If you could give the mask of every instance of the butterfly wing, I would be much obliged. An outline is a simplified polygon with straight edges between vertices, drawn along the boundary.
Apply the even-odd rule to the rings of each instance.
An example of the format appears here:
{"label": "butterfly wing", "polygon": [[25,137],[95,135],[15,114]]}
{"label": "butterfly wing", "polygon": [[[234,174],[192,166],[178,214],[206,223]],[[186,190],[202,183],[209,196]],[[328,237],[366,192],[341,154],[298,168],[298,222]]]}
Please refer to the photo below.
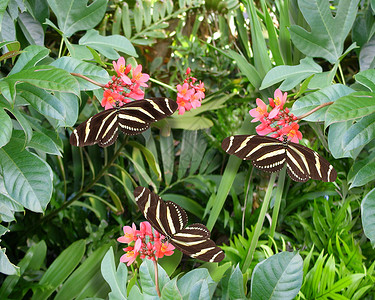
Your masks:
{"label": "butterfly wing", "polygon": [[70,144],[81,147],[88,145],[92,145],[98,143],[100,147],[105,147],[111,145],[116,141],[118,134],[118,126],[117,109],[113,108],[101,112],[93,116],[86,121],[82,123],[75,129],[73,131],[70,137]]}
{"label": "butterfly wing", "polygon": [[[307,175],[308,173],[308,177],[306,180],[295,180],[297,181],[305,181],[311,178],[317,180],[321,180],[325,182],[334,182],[337,177],[337,172],[329,162],[315,151],[302,145],[290,142],[289,141],[288,148],[288,159],[290,156],[290,160],[288,160],[288,172],[290,176],[289,170],[295,173],[298,177],[302,175],[299,172],[302,168]],[[291,157],[289,153],[296,159],[291,162]],[[289,169],[289,165],[292,167]]]}
{"label": "butterfly wing", "polygon": [[176,102],[170,99],[161,97],[159,98],[153,98],[134,101],[126,104],[122,107],[109,109],[99,113],[90,118],[78,126],[72,133],[70,137],[70,143],[75,146],[81,146],[97,144],[103,148],[111,145],[117,140],[119,127],[123,133],[129,135],[136,135],[148,129],[151,123],[158,121],[168,116],[172,115],[178,106]]}
{"label": "butterfly wing", "polygon": [[176,204],[170,201],[163,201],[161,197],[152,192],[148,188],[142,187],[137,187],[134,191],[135,200],[138,206],[143,213],[145,217],[156,230],[161,234],[169,237],[182,229],[186,226],[188,219],[186,212],[182,208]]}
{"label": "butterfly wing", "polygon": [[119,109],[119,123],[121,131],[125,134],[130,135],[135,135],[141,133],[149,128],[151,123],[158,121],[164,118],[173,114],[176,110],[178,106],[176,102],[170,99],[166,98],[159,97],[157,98],[153,98],[134,101],[129,103],[125,105]]}
{"label": "butterfly wing", "polygon": [[286,148],[282,142],[276,139],[267,136],[249,135],[237,135],[225,138],[222,143],[223,150],[244,160],[251,160],[254,166],[266,172],[275,172],[280,171],[286,162]]}
{"label": "butterfly wing", "polygon": [[209,262],[219,262],[223,260],[225,256],[224,252],[210,239],[210,232],[207,227],[202,224],[197,223],[188,226],[179,232],[170,237],[170,241],[177,249],[193,258]]}

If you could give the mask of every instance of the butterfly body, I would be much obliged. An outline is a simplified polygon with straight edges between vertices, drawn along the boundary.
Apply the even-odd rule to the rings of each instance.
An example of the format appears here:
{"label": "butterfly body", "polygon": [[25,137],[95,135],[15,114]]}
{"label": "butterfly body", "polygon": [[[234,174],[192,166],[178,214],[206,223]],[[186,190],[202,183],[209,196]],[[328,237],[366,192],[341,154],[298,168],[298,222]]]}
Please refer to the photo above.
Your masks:
{"label": "butterfly body", "polygon": [[335,181],[337,177],[337,173],[331,164],[316,152],[302,145],[288,141],[285,137],[283,141],[266,136],[250,135],[238,135],[228,137],[223,140],[222,145],[223,150],[244,160],[251,160],[255,167],[267,172],[278,172],[286,165],[288,174],[294,181],[303,182],[312,179],[321,180],[327,182]]}
{"label": "butterfly body", "polygon": [[225,256],[223,252],[210,238],[210,231],[202,224],[196,223],[186,227],[188,219],[186,212],[178,205],[171,201],[164,201],[157,195],[146,188],[142,187],[137,187],[134,191],[134,195],[138,206],[143,213],[145,217],[156,230],[165,237],[162,242],[168,241],[178,249],[191,257],[210,262],[220,262]]}
{"label": "butterfly body", "polygon": [[119,129],[126,135],[134,135],[139,134],[149,128],[151,124],[173,114],[177,107],[177,103],[169,98],[157,98],[138,100],[125,104],[124,106],[110,109],[100,112],[78,126],[72,133],[70,137],[70,143],[75,146],[83,146],[97,144],[102,147],[106,147],[112,145],[118,137]]}

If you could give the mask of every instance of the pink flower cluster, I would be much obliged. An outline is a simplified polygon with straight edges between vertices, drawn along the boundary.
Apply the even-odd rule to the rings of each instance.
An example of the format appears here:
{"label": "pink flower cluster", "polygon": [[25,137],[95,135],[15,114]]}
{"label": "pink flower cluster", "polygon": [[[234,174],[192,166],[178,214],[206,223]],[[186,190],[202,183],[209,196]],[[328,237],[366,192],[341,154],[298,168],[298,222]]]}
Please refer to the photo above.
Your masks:
{"label": "pink flower cluster", "polygon": [[256,130],[259,135],[267,135],[273,133],[269,136],[283,140],[283,136],[286,135],[290,141],[297,143],[302,139],[302,133],[298,130],[299,126],[297,122],[297,117],[290,113],[289,109],[284,107],[287,97],[286,91],[283,95],[282,90],[276,89],[274,93],[274,99],[269,98],[269,104],[272,109],[268,114],[268,107],[261,99],[257,98],[255,103],[259,106],[249,111],[249,114],[254,118],[252,122],[260,121],[262,123],[256,127]]}
{"label": "pink flower cluster", "polygon": [[118,237],[117,241],[121,243],[132,244],[127,247],[123,249],[126,253],[120,257],[120,262],[127,262],[128,266],[133,263],[138,256],[142,259],[147,258],[155,261],[159,258],[161,258],[165,255],[168,256],[172,255],[175,248],[173,245],[162,241],[166,238],[164,236],[159,234],[155,229],[153,230],[149,222],[145,221],[140,223],[140,230],[136,230],[136,226],[133,222],[132,227],[128,226],[123,226],[124,236]]}
{"label": "pink flower cluster", "polygon": [[199,84],[195,84],[197,79],[189,75],[191,71],[188,67],[185,74],[186,78],[182,85],[177,85],[177,101],[179,113],[177,114],[181,115],[185,113],[185,111],[189,111],[189,110],[197,108],[201,106],[201,102],[205,97],[205,91],[204,84],[199,80]]}
{"label": "pink flower cluster", "polygon": [[109,109],[117,106],[121,106],[133,100],[139,100],[144,98],[144,91],[139,87],[149,87],[146,83],[149,79],[149,75],[142,72],[142,65],[139,65],[133,69],[129,63],[126,67],[124,58],[120,57],[117,62],[113,61],[113,65],[117,75],[112,76],[112,80],[108,82],[105,86],[103,97],[101,104],[105,109]]}

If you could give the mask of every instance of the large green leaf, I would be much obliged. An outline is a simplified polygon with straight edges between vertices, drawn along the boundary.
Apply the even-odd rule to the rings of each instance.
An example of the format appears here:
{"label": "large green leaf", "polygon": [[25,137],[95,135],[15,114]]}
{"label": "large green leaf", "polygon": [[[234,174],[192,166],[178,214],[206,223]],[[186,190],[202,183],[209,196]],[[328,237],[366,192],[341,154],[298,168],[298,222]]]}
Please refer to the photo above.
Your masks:
{"label": "large green leaf", "polygon": [[0,165],[5,187],[10,196],[25,207],[36,212],[43,212],[50,200],[52,193],[52,170],[48,164],[36,155],[27,151],[23,147],[23,142],[11,139],[9,143],[2,148],[0,148]]}
{"label": "large green leaf", "polygon": [[0,89],[6,99],[11,103],[13,103],[15,96],[16,89],[16,85],[22,82],[28,83],[37,87],[49,90],[55,91],[68,92],[80,95],[79,86],[77,80],[71,75],[67,71],[50,66],[45,66],[41,65],[24,70],[4,78],[0,82]]}
{"label": "large green leaf", "polygon": [[168,118],[168,124],[169,124],[171,128],[178,129],[194,130],[205,129],[209,128],[213,126],[213,122],[209,119],[202,116],[190,116],[188,111],[185,115],[181,116],[173,116],[170,118]]}
{"label": "large green leaf", "polygon": [[[344,96],[348,95],[354,92],[354,90],[344,85],[340,84],[335,84],[304,96],[295,101],[291,110],[294,115],[299,116],[304,114],[310,111],[320,105],[328,102],[335,101],[340,98]],[[329,107],[325,107],[320,109],[312,114],[303,119],[307,121],[317,122],[325,120],[325,114],[328,108]]]}
{"label": "large green leaf", "polygon": [[311,57],[306,57],[300,61],[300,65],[290,66],[285,65],[281,66],[277,66],[273,68],[267,73],[262,82],[260,89],[264,89],[273,85],[279,82],[283,81],[279,88],[282,90],[289,90],[293,88],[305,79],[314,74],[322,72],[321,66],[316,63]]}
{"label": "large green leaf", "polygon": [[230,299],[245,299],[246,297],[244,288],[243,277],[242,273],[239,267],[239,265],[237,265],[230,276],[230,278],[228,284],[229,295]]}
{"label": "large green leaf", "polygon": [[[195,284],[202,280],[207,282],[207,286],[209,290],[209,294],[211,297],[213,292],[216,285],[216,284],[212,279],[207,269],[195,269],[185,274],[182,278],[178,280],[177,285],[184,300],[186,299],[190,299],[190,294]],[[200,289],[199,285],[195,288]]]}
{"label": "large green leaf", "polygon": [[325,126],[326,127],[333,123],[356,119],[369,115],[375,111],[375,93],[369,92],[356,92],[340,98],[336,100],[333,104],[329,106],[326,113]]}
{"label": "large green leaf", "polygon": [[[97,66],[93,64],[89,63],[70,57],[62,57],[53,62],[51,65],[55,66],[55,67],[63,69],[71,73],[78,73],[87,77],[99,83],[104,84],[108,83],[110,78],[106,70]],[[77,81],[78,81],[80,86],[80,90],[84,90],[84,91],[97,89],[101,88],[101,87],[79,77],[76,77]]]}
{"label": "large green leaf", "polygon": [[73,271],[79,263],[84,255],[85,249],[85,244],[86,244],[84,240],[78,240],[72,244],[60,254],[48,268],[42,277],[39,283],[39,289],[35,289],[32,299],[36,299],[40,300],[47,299],[62,283]]}
{"label": "large green leaf", "polygon": [[123,36],[117,35],[107,36],[103,36],[99,35],[98,31],[92,29],[87,32],[79,41],[79,45],[84,45],[92,48],[96,50],[108,58],[114,60],[119,58],[117,51],[122,52],[130,56],[138,57],[137,53],[136,53],[135,49],[128,39]]}
{"label": "large green leaf", "polygon": [[21,70],[25,70],[33,67],[39,62],[43,59],[47,57],[50,51],[50,50],[42,46],[35,45],[31,45],[23,49],[23,50],[21,54],[18,58],[15,65],[14,66],[8,75],[8,76],[20,72]]}
{"label": "large green leaf", "polygon": [[19,86],[17,97],[20,97],[27,102],[31,104],[31,106],[44,116],[52,118],[57,120],[64,121],[66,113],[65,108],[57,98],[43,89],[34,86],[23,84]]}
{"label": "large green leaf", "polygon": [[31,14],[27,12],[23,12],[19,14],[18,19],[18,24],[21,29],[22,32],[29,44],[42,45],[44,44],[44,38],[45,34],[43,28],[41,24],[38,20],[35,20]]}
{"label": "large green leaf", "polygon": [[371,39],[361,48],[361,51],[359,56],[359,60],[360,70],[365,70],[370,69],[375,67],[375,35],[373,35]]}
{"label": "large green leaf", "polygon": [[[154,264],[151,260],[147,259],[145,259],[141,265],[139,270],[140,278],[141,285],[143,293],[149,297],[157,297],[156,287],[155,286],[155,277]],[[170,279],[164,270],[159,264],[158,266],[158,271],[159,287],[161,291]]]}
{"label": "large green leaf", "polygon": [[374,188],[366,195],[362,201],[361,206],[361,214],[362,224],[364,231],[365,235],[369,238],[373,247],[375,246],[375,188]]}
{"label": "large green leaf", "polygon": [[[39,270],[41,266],[45,259],[47,250],[46,244],[44,241],[40,241],[40,242],[31,246],[27,251],[23,259],[18,263],[20,270],[20,275],[22,275],[28,270]],[[0,299],[7,299],[9,295],[13,290],[21,278],[21,277],[17,275],[9,276],[4,280],[1,286],[0,291]]]}
{"label": "large green leaf", "polygon": [[355,76],[356,81],[362,85],[368,88],[370,91],[375,92],[375,69],[370,69],[357,73]]}
{"label": "large green leaf", "polygon": [[69,37],[78,31],[92,29],[102,20],[107,7],[107,0],[98,0],[90,1],[90,4],[88,6],[88,0],[66,0],[62,1],[56,0],[47,0],[49,5],[56,16],[57,17],[59,29],[65,34],[65,36]]}
{"label": "large green leaf", "polygon": [[352,188],[362,186],[375,179],[375,161],[370,161],[365,165],[358,169],[355,174],[351,180],[352,184],[351,182],[350,188]]}
{"label": "large green leaf", "polygon": [[0,246],[0,272],[7,275],[15,275],[19,276],[20,272],[18,267],[10,262],[5,252],[5,248],[1,248]]}
{"label": "large green leaf", "polygon": [[303,53],[308,56],[315,57],[320,57],[324,58],[330,62],[335,63],[343,53],[344,42],[353,25],[357,12],[359,0],[341,0],[338,5],[336,14],[333,16],[330,8],[330,4],[328,0],[299,0],[298,5],[304,17],[311,28],[311,32],[297,25],[292,25],[289,29],[291,34],[291,38],[295,46]]}
{"label": "large green leaf", "polygon": [[160,138],[160,150],[162,159],[164,179],[167,186],[170,184],[173,176],[174,162],[174,156],[175,158],[174,149],[173,139],[172,130],[168,136],[161,135]]}
{"label": "large green leaf", "polygon": [[[57,300],[72,299],[76,299],[79,295],[79,298],[83,298],[82,291],[88,290],[87,286],[91,286],[90,290],[97,289],[101,288],[101,285],[96,283],[92,281],[93,276],[100,272],[100,267],[104,261],[110,266],[110,262],[105,260],[105,254],[108,250],[116,242],[114,241],[111,243],[105,244],[103,245],[92,253],[90,255],[69,277],[64,283],[54,299]],[[127,274],[127,270],[124,264],[120,264],[125,268],[124,274]],[[126,275],[122,284],[122,286],[126,284]],[[123,290],[126,291],[126,285]],[[89,296],[93,295],[91,294],[85,296]]]}
{"label": "large green leaf", "polygon": [[328,135],[328,143],[329,149],[332,155],[335,159],[346,157],[348,157],[355,158],[359,153],[362,148],[360,148],[353,150],[349,151],[345,151],[344,137],[347,131],[352,125],[352,121],[348,121],[344,122],[336,123],[330,125]]}
{"label": "large green leaf", "polygon": [[345,147],[345,151],[354,149],[365,145],[375,138],[375,113],[369,115],[364,117],[359,121],[351,126],[344,136],[344,140],[343,140]]}
{"label": "large green leaf", "polygon": [[161,292],[161,299],[166,300],[182,300],[182,297],[179,290],[178,291],[177,282],[177,276],[174,278],[166,283]]}
{"label": "large green leaf", "polygon": [[272,256],[256,265],[253,272],[251,282],[251,299],[257,300],[258,299],[293,299],[298,293],[302,285],[303,273],[303,262],[302,258],[298,253],[286,252],[282,252]]}
{"label": "large green leaf", "polygon": [[8,143],[11,137],[13,127],[12,122],[8,114],[0,107],[0,126],[1,130],[0,135],[0,148]]}

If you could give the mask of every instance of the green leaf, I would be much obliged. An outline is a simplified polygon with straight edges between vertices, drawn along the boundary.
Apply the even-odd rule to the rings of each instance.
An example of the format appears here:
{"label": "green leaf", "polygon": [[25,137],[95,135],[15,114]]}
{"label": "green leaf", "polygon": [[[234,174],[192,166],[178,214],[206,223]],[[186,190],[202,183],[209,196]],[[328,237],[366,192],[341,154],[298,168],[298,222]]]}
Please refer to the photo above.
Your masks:
{"label": "green leaf", "polygon": [[[147,259],[145,259],[141,265],[139,270],[140,274],[140,279],[142,290],[144,295],[150,296],[157,297],[157,294],[155,284],[155,277],[154,264],[151,260]],[[158,265],[158,272],[159,286],[160,290],[162,290],[166,284],[170,281],[168,276],[162,267]]]}
{"label": "green leaf", "polygon": [[[116,270],[112,246],[107,252],[104,257],[102,261],[101,267],[101,271],[104,278],[111,287],[111,295],[117,299],[126,299],[126,291],[127,273],[127,269],[125,264],[120,262],[118,266],[117,273]],[[125,292],[125,295],[122,293]]]}
{"label": "green leaf", "polygon": [[42,277],[39,283],[40,288],[35,290],[32,299],[47,299],[58,287],[72,272],[80,262],[84,254],[85,250],[85,240],[78,240],[72,244],[59,255],[49,267]]}
{"label": "green leaf", "polygon": [[180,116],[173,116],[170,118],[168,118],[168,124],[169,124],[171,128],[178,129],[194,130],[205,129],[209,128],[213,126],[213,122],[210,120],[204,117],[200,116],[190,116],[188,111],[185,115]]}
{"label": "green leaf", "polygon": [[164,179],[167,186],[170,184],[173,176],[174,160],[175,156],[174,151],[173,137],[172,132],[171,130],[168,136],[161,135],[160,138],[160,150],[162,159],[163,169]]}
{"label": "green leaf", "polygon": [[5,253],[5,248],[0,248],[0,272],[7,275],[15,275],[19,276],[20,274],[19,267],[18,267],[10,262],[6,254]]}
{"label": "green leaf", "polygon": [[249,81],[255,88],[259,88],[261,86],[262,80],[256,68],[247,61],[245,57],[232,50],[228,50],[228,54],[236,61],[236,63],[242,74],[246,76]]}
{"label": "green leaf", "polygon": [[345,145],[345,151],[352,150],[365,145],[375,138],[375,113],[369,115],[364,117],[356,123],[351,126],[344,136],[343,144]]}
{"label": "green leaf", "polygon": [[219,266],[217,263],[206,263],[199,267],[202,268],[206,268],[209,272],[211,277],[215,282],[219,282],[223,277],[226,271],[231,267],[232,263],[231,262],[227,262]]}
{"label": "green leaf", "polygon": [[369,92],[356,92],[340,98],[335,101],[328,109],[326,113],[325,127],[327,127],[333,123],[356,119],[369,115],[375,111],[375,93]]}
{"label": "green leaf", "polygon": [[79,87],[78,83],[75,78],[66,71],[61,69],[58,69],[52,66],[42,66],[33,67],[22,71],[4,78],[0,82],[0,88],[3,95],[11,104],[14,100],[15,96],[15,89],[16,85],[22,82],[28,83],[37,87],[49,90],[55,91],[68,92],[80,95]]}
{"label": "green leaf", "polygon": [[357,82],[366,87],[370,90],[370,91],[375,92],[375,71],[374,69],[370,69],[368,70],[362,71],[356,74],[355,77],[356,82]]}
{"label": "green leaf", "polygon": [[279,88],[282,90],[290,90],[300,83],[302,81],[307,78],[313,74],[319,73],[323,72],[321,66],[316,63],[311,57],[306,57],[300,61],[300,65],[290,66],[285,65],[281,66],[277,66],[273,68],[267,73],[262,82],[260,89],[264,89],[273,85],[281,81],[283,81]]}
{"label": "green leaf", "polygon": [[12,134],[12,131],[13,127],[12,122],[8,114],[0,107],[0,126],[1,130],[0,135],[0,148],[5,145],[9,142]]}
{"label": "green leaf", "polygon": [[66,115],[65,108],[57,98],[44,90],[31,85],[21,84],[18,89],[19,93],[16,97],[21,97],[40,113],[45,116],[58,120],[63,121]]}
{"label": "green leaf", "polygon": [[375,67],[375,35],[373,35],[369,41],[361,48],[361,51],[359,56],[359,60],[360,70],[365,70],[370,69]]}
{"label": "green leaf", "polygon": [[[69,57],[63,57],[58,59],[51,64],[52,65],[58,68],[64,69],[70,73],[78,73],[87,77],[99,83],[104,84],[108,83],[110,78],[106,70],[97,66],[93,64],[82,61],[75,58]],[[77,81],[78,81],[80,86],[80,90],[86,91],[89,90],[93,90],[101,88],[101,87],[79,77],[76,77]]]}
{"label": "green leaf", "polygon": [[56,126],[63,127],[67,127],[72,126],[76,123],[78,118],[79,104],[79,99],[75,94],[69,93],[65,93],[55,92],[54,94],[55,96],[61,103],[64,106],[66,114],[64,120],[62,121],[57,122]]}
{"label": "green leaf", "polygon": [[93,28],[102,20],[107,7],[107,0],[98,0],[90,1],[88,6],[88,0],[68,0],[64,1],[54,0],[47,0],[50,7],[56,16],[57,18],[59,29],[68,37],[72,36],[75,32],[84,30],[88,30]]}
{"label": "green leaf", "polygon": [[253,272],[251,282],[251,299],[294,299],[298,293],[302,285],[303,273],[303,262],[302,258],[298,253],[286,252],[283,252],[276,254],[257,264]]}
{"label": "green leaf", "polygon": [[39,21],[35,20],[28,12],[23,12],[19,14],[18,19],[18,25],[20,26],[21,30],[29,44],[43,45],[44,43],[44,31],[42,26]]}
{"label": "green leaf", "polygon": [[48,164],[36,155],[23,149],[23,144],[16,140],[11,139],[9,143],[2,148],[0,148],[0,165],[5,187],[9,195],[25,207],[36,212],[43,212],[50,200],[52,193],[52,170]]}
{"label": "green leaf", "polygon": [[[291,110],[294,115],[299,116],[304,114],[310,111],[320,105],[328,102],[335,101],[340,98],[344,96],[348,95],[354,92],[354,90],[344,85],[340,84],[335,84],[312,93],[310,93],[306,96],[302,97],[295,101]],[[326,112],[329,107],[325,107],[320,109],[312,114],[304,118],[304,120],[314,122],[324,121]]]}
{"label": "green leaf", "polygon": [[375,179],[375,162],[371,161],[358,170],[357,171],[355,175],[353,177],[350,187],[351,188],[362,186]]}
{"label": "green leaf", "polygon": [[138,148],[142,153],[146,159],[146,160],[149,165],[149,167],[153,170],[159,181],[161,178],[161,172],[160,167],[157,161],[151,151],[141,144],[134,141],[129,141],[128,144],[134,148]]}
{"label": "green leaf", "polygon": [[184,300],[185,299],[189,299],[189,296],[193,287],[198,281],[202,280],[207,281],[208,287],[210,288],[216,286],[216,284],[211,278],[207,269],[195,269],[185,274],[182,278],[178,280],[177,285]]}
{"label": "green leaf", "polygon": [[175,271],[179,265],[181,261],[183,255],[181,251],[174,251],[174,253],[170,256],[165,256],[162,258],[158,260],[158,264],[165,270],[168,276],[172,276],[172,275]]}
{"label": "green leaf", "polygon": [[241,271],[239,267],[239,265],[238,264],[230,276],[229,282],[228,285],[229,295],[230,299],[246,299],[245,291],[244,289],[243,276]]}
{"label": "green leaf", "polygon": [[353,25],[357,13],[359,0],[341,0],[338,5],[336,13],[334,18],[330,9],[330,4],[328,0],[299,0],[298,5],[305,19],[310,26],[311,33],[299,26],[293,25],[289,28],[292,40],[295,46],[303,53],[308,56],[315,57],[320,57],[324,58],[333,64],[339,59],[343,52],[344,42]]}
{"label": "green leaf", "polygon": [[208,285],[207,280],[199,280],[192,286],[188,300],[202,300],[208,299],[212,298],[210,297]]}
{"label": "green leaf", "polygon": [[161,292],[161,299],[164,300],[182,300],[182,297],[177,287],[177,277],[174,278],[165,284],[165,285]]}
{"label": "green leaf", "polygon": [[119,58],[120,56],[117,51],[122,52],[130,56],[139,57],[138,56],[134,48],[128,39],[123,36],[117,35],[107,36],[103,36],[99,35],[98,31],[91,29],[79,40],[79,44],[82,45],[88,46],[96,50],[108,58],[115,60]]}
{"label": "green leaf", "polygon": [[18,58],[16,63],[12,69],[8,76],[20,72],[21,70],[25,70],[33,67],[37,65],[36,64],[49,55],[50,50],[42,46],[35,45],[31,45],[23,49],[23,50],[21,54]]}
{"label": "green leaf", "polygon": [[20,272],[19,275],[15,275],[9,276],[5,279],[1,286],[0,291],[0,299],[8,299],[8,297],[15,287],[21,278],[20,276],[24,274],[26,270],[31,270],[38,271],[45,259],[47,250],[46,244],[44,241],[40,241],[40,242],[31,246],[27,251],[23,259],[18,263]]}
{"label": "green leaf", "polygon": [[361,148],[353,150],[354,151],[344,151],[345,147],[344,141],[344,137],[347,131],[352,125],[352,121],[348,121],[344,122],[336,123],[330,125],[328,135],[328,143],[329,149],[332,155],[335,159],[346,157],[348,157],[355,158],[359,153],[361,149]]}

